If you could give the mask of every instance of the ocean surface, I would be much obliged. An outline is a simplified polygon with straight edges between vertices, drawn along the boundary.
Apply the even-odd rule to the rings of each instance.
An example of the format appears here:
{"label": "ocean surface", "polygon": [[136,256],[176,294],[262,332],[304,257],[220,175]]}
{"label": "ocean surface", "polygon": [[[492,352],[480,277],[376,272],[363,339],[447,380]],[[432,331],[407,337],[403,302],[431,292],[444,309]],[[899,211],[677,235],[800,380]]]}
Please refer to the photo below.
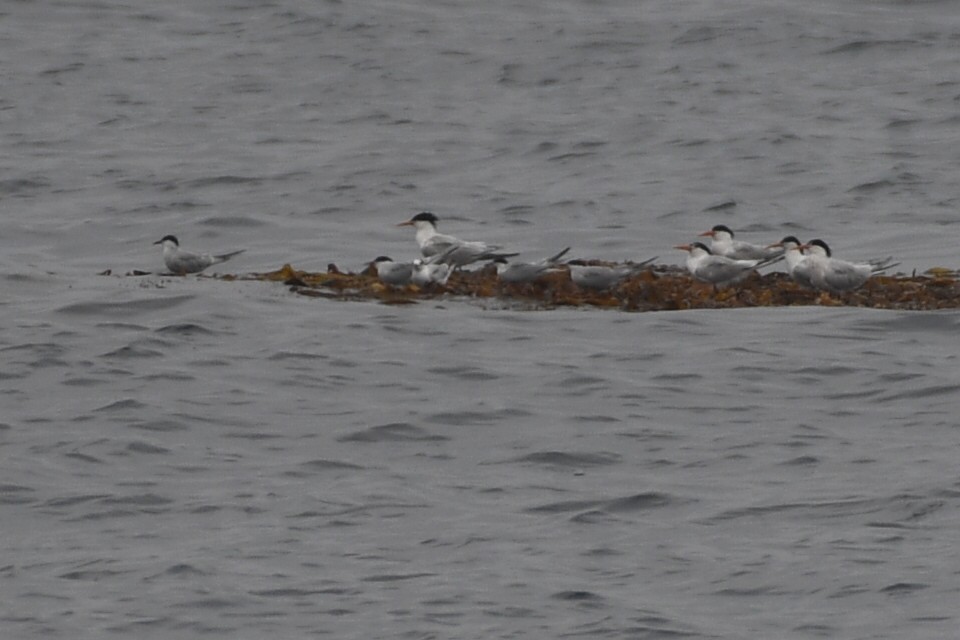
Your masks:
{"label": "ocean surface", "polygon": [[165,276],[156,239],[175,233],[186,250],[247,252],[209,271],[244,274],[282,267],[358,269],[378,254],[414,258],[412,231],[394,225],[425,209],[440,216],[442,232],[494,242],[536,259],[570,245],[575,257],[681,264],[684,254],[671,248],[722,222],[752,242],[821,237],[846,259],[896,256],[905,272],[958,265],[960,143],[960,4],[950,0],[488,0],[295,0],[208,2],[12,0],[0,5],[0,209],[0,634],[5,638],[502,638],[941,639],[960,631],[960,417],[960,314],[818,307],[639,313],[594,309],[517,311],[488,300],[440,299],[404,306],[305,298],[276,283]]}

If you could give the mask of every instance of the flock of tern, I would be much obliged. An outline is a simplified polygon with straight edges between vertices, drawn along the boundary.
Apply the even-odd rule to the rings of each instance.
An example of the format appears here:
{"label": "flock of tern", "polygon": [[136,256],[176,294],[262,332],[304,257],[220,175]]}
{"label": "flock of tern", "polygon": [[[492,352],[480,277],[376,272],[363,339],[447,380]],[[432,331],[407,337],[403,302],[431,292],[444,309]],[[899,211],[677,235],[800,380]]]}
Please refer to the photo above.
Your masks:
{"label": "flock of tern", "polygon": [[[502,247],[477,241],[467,241],[438,232],[438,217],[429,212],[421,212],[397,226],[414,226],[421,257],[409,262],[395,262],[387,256],[379,256],[371,263],[380,281],[390,286],[445,284],[453,271],[478,262],[494,263],[501,282],[513,284],[529,283],[548,273],[568,271],[573,282],[580,287],[596,290],[610,289],[628,277],[648,267],[657,257],[638,262],[609,266],[590,264],[582,260],[561,261],[569,251],[568,247],[554,255],[536,262],[509,262],[518,253],[502,253]],[[685,266],[693,278],[718,288],[731,286],[757,270],[783,260],[792,279],[802,286],[815,290],[836,293],[858,289],[872,276],[898,265],[891,258],[861,263],[855,263],[835,258],[825,241],[818,239],[803,244],[793,235],[773,244],[759,245],[737,240],[733,231],[722,223],[699,235],[709,239],[709,245],[699,241],[674,247],[687,252]],[[198,273],[215,264],[221,263],[239,254],[243,250],[217,255],[191,253],[180,249],[176,236],[168,235],[155,243],[162,246],[165,265],[174,274]]]}

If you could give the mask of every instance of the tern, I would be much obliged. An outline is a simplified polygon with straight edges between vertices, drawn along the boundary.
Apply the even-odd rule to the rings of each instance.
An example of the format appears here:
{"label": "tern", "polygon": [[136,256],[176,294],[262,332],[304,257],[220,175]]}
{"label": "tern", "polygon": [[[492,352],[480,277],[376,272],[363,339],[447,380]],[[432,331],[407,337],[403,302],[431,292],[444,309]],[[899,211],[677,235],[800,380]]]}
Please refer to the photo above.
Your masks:
{"label": "tern", "polygon": [[835,293],[857,289],[861,286],[872,276],[898,265],[892,261],[893,257],[862,263],[854,263],[832,257],[832,253],[826,242],[820,239],[815,239],[801,246],[808,251],[804,263],[810,265],[810,275],[811,283],[814,288]]}
{"label": "tern", "polygon": [[375,269],[379,280],[385,284],[391,285],[402,286],[408,284],[411,280],[414,268],[413,263],[400,263],[394,262],[389,256],[379,256],[371,263]]}
{"label": "tern", "polygon": [[814,288],[812,280],[812,264],[807,260],[807,256],[803,252],[803,244],[793,235],[784,237],[781,241],[769,246],[783,249],[788,273],[794,281],[803,286],[809,288]]}
{"label": "tern", "polygon": [[423,212],[413,216],[410,220],[398,224],[398,226],[413,226],[416,230],[416,240],[425,259],[440,255],[445,253],[444,261],[457,268],[479,261],[492,260],[499,258],[507,258],[519,255],[515,253],[496,253],[500,246],[492,245],[477,241],[465,241],[453,236],[438,233],[437,228],[438,218],[433,213]]}
{"label": "tern", "polygon": [[559,261],[571,248],[567,247],[555,255],[536,262],[528,263],[518,262],[508,263],[506,258],[499,258],[495,260],[499,281],[506,283],[529,283],[546,273],[558,270]]}
{"label": "tern", "polygon": [[418,258],[413,261],[412,268],[411,282],[416,285],[423,287],[432,284],[436,284],[445,285],[449,278],[455,267],[451,264],[437,260],[423,259]]}
{"label": "tern", "polygon": [[612,267],[595,265],[588,265],[582,260],[572,260],[567,262],[570,272],[571,280],[578,286],[589,289],[602,290],[610,288],[618,284],[624,279],[640,271],[659,257],[656,256],[639,263],[629,263]]}
{"label": "tern", "polygon": [[184,275],[191,273],[198,273],[215,264],[221,263],[245,251],[240,250],[218,255],[204,254],[198,254],[184,251],[180,249],[178,239],[172,235],[166,235],[160,240],[154,243],[162,246],[163,258],[166,266],[173,274]]}
{"label": "tern", "polygon": [[674,248],[687,251],[686,266],[689,272],[695,279],[712,284],[716,287],[723,287],[740,281],[756,269],[767,265],[780,259],[779,255],[769,259],[735,259],[719,255],[714,255],[708,247],[699,241],[694,243],[675,246]]}
{"label": "tern", "polygon": [[712,254],[738,260],[767,260],[782,255],[783,250],[775,245],[762,246],[734,239],[735,233],[725,225],[716,225],[709,231],[699,234],[700,237],[711,237],[711,242],[709,248]]}

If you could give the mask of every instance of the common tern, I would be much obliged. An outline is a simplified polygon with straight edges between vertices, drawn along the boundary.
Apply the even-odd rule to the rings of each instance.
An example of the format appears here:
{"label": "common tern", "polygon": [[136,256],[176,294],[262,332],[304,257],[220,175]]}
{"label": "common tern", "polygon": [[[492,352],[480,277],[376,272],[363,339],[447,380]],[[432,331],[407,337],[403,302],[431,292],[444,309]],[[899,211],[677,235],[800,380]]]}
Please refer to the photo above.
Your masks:
{"label": "common tern", "polygon": [[163,258],[167,269],[174,274],[181,275],[201,272],[212,265],[221,263],[245,251],[240,250],[218,255],[204,254],[198,254],[184,251],[180,249],[178,239],[172,235],[166,235],[160,240],[154,243],[162,246]]}
{"label": "common tern", "polygon": [[793,235],[784,237],[781,241],[769,246],[783,248],[787,272],[796,283],[808,288],[814,288],[812,280],[812,264],[807,260],[808,256],[803,253],[803,244]]}
{"label": "common tern", "polygon": [[546,273],[557,270],[558,262],[571,248],[567,247],[555,255],[536,262],[528,263],[518,262],[508,263],[506,258],[499,258],[495,260],[499,281],[506,283],[529,283]]}
{"label": "common tern", "polygon": [[779,256],[767,260],[755,259],[734,259],[724,256],[712,254],[710,249],[700,241],[689,244],[679,245],[673,248],[688,251],[686,266],[689,272],[695,279],[712,284],[716,287],[723,287],[740,281],[756,269],[778,260]]}
{"label": "common tern", "polygon": [[500,246],[477,241],[465,241],[450,235],[440,234],[437,230],[438,218],[433,213],[423,212],[414,216],[409,220],[398,224],[398,226],[413,226],[416,230],[416,240],[425,259],[444,254],[443,261],[457,268],[479,261],[507,258],[519,255],[515,253],[496,253]]}
{"label": "common tern", "polygon": [[371,263],[375,269],[379,280],[385,284],[400,286],[410,283],[414,268],[413,263],[397,263],[387,256],[379,256]]}
{"label": "common tern", "polygon": [[433,284],[445,285],[455,267],[449,263],[418,258],[414,260],[412,265],[413,269],[411,277],[411,282],[421,287]]}
{"label": "common tern", "polygon": [[582,260],[572,260],[567,262],[570,272],[571,280],[580,287],[597,290],[608,289],[618,284],[626,278],[638,272],[658,258],[658,255],[639,263],[630,263],[614,266],[588,265]]}
{"label": "common tern", "polygon": [[892,261],[893,257],[864,263],[854,263],[832,257],[832,253],[826,242],[820,239],[815,239],[801,246],[808,252],[804,264],[810,264],[810,277],[812,286],[817,289],[829,291],[835,293],[857,289],[861,286],[872,276],[898,265]]}
{"label": "common tern", "polygon": [[735,233],[725,225],[720,224],[715,226],[709,231],[699,234],[700,237],[711,237],[710,248],[712,254],[738,260],[767,260],[781,255],[784,251],[774,245],[763,246],[734,239]]}

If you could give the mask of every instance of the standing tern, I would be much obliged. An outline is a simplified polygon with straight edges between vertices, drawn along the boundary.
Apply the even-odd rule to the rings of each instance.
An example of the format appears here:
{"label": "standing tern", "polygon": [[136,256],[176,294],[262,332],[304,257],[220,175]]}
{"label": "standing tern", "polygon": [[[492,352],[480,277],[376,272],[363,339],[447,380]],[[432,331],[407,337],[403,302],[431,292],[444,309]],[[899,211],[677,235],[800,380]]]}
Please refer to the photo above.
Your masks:
{"label": "standing tern", "polygon": [[716,225],[709,231],[699,234],[700,237],[711,237],[710,248],[712,254],[738,260],[767,260],[781,255],[784,251],[774,245],[762,246],[734,239],[734,233],[727,225]]}
{"label": "standing tern", "polygon": [[835,293],[857,289],[861,286],[872,276],[898,265],[892,261],[893,257],[864,263],[854,263],[832,257],[832,253],[827,243],[820,239],[815,239],[801,246],[808,251],[805,262],[811,265],[811,282],[814,288]]}
{"label": "standing tern", "polygon": [[589,289],[602,290],[610,288],[618,284],[626,278],[640,271],[659,257],[656,256],[639,263],[630,263],[614,266],[587,265],[583,260],[572,260],[567,262],[570,272],[571,280],[578,286]]}
{"label": "standing tern", "polygon": [[508,263],[506,258],[499,258],[495,260],[499,281],[506,283],[529,283],[546,273],[557,270],[558,262],[571,248],[567,247],[555,255],[533,263],[524,263],[520,262]]}
{"label": "standing tern", "polygon": [[166,266],[173,274],[184,275],[191,273],[198,273],[215,264],[221,263],[245,251],[241,250],[218,255],[204,254],[198,254],[184,251],[180,249],[178,239],[172,235],[166,235],[160,240],[154,243],[162,246],[163,258]]}
{"label": "standing tern", "polygon": [[735,283],[743,279],[756,269],[767,265],[774,261],[779,260],[780,256],[764,260],[758,259],[734,259],[724,256],[712,254],[710,249],[700,241],[689,244],[679,245],[673,248],[688,251],[686,266],[689,272],[695,279],[712,284],[718,288]]}
{"label": "standing tern", "polygon": [[413,216],[410,220],[398,224],[398,226],[413,226],[416,230],[416,240],[419,246],[423,257],[428,258],[441,254],[445,254],[444,261],[457,268],[479,261],[512,257],[519,254],[513,253],[496,253],[500,246],[492,245],[477,241],[465,241],[453,236],[438,233],[437,228],[438,218],[433,213],[423,212]]}

